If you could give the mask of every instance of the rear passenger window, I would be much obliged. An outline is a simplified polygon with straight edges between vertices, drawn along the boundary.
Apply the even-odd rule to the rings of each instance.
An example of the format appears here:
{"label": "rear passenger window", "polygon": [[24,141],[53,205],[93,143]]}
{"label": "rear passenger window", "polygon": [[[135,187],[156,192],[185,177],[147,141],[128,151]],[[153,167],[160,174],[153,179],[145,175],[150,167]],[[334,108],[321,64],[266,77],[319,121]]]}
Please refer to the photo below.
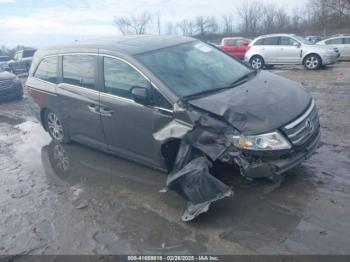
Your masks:
{"label": "rear passenger window", "polygon": [[63,57],[63,82],[69,84],[87,88],[91,89],[95,89],[95,61],[96,56],[86,55],[68,55]]}
{"label": "rear passenger window", "polygon": [[142,75],[129,65],[126,63],[117,59],[106,57],[104,57],[104,83],[105,81],[104,91],[107,93],[127,98],[131,98],[131,93],[130,91],[132,87],[137,86],[142,87],[146,87],[150,85],[150,84]]}
{"label": "rear passenger window", "polygon": [[263,39],[263,45],[278,45],[279,37],[271,37]]}
{"label": "rear passenger window", "polygon": [[34,75],[34,77],[38,78],[42,80],[47,81],[52,83],[57,84],[57,57],[55,56],[53,57],[49,57],[42,60],[39,65]]}
{"label": "rear passenger window", "polygon": [[264,43],[263,44],[264,39],[260,39],[256,41],[254,45],[263,45]]}

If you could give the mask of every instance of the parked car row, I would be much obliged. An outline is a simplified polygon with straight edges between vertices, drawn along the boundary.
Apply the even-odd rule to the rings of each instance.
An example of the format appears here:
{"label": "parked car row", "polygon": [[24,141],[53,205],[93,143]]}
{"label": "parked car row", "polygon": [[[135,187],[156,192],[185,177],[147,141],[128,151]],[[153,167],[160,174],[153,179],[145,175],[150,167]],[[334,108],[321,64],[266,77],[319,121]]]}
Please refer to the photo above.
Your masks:
{"label": "parked car row", "polygon": [[0,56],[0,70],[10,71],[11,72],[17,75],[17,74],[28,73],[30,68],[33,56],[36,51],[36,49],[24,49],[26,50],[21,50],[17,52],[16,53],[14,59],[9,58],[11,57],[5,56]]}
{"label": "parked car row", "polygon": [[337,35],[321,41],[316,44],[314,42],[320,39],[315,36],[309,36],[308,39],[292,34],[273,34],[261,36],[253,40],[241,37],[223,38],[219,47],[231,55],[239,58],[250,64],[255,69],[268,68],[277,65],[286,65],[290,64],[295,65],[304,65],[307,69],[312,70],[335,63],[340,59],[350,59],[350,36],[342,35]]}

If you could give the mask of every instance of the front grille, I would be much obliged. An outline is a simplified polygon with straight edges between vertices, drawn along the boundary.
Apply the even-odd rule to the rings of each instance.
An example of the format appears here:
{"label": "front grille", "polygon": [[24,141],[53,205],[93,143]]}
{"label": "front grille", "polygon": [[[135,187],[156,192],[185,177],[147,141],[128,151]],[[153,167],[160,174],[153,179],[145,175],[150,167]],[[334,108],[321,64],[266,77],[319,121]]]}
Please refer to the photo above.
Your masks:
{"label": "front grille", "polygon": [[282,130],[292,143],[293,145],[298,146],[302,145],[308,141],[315,133],[319,131],[320,126],[316,107],[313,99],[311,104],[304,114],[292,122],[284,126]]}
{"label": "front grille", "polygon": [[0,89],[6,89],[11,87],[13,83],[13,81],[11,80],[0,80]]}

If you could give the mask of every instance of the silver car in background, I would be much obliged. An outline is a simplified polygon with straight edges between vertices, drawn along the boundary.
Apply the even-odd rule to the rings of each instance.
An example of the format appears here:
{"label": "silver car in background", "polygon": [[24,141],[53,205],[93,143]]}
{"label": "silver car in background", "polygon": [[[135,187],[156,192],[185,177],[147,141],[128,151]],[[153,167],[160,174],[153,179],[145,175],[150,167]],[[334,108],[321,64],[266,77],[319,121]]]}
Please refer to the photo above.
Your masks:
{"label": "silver car in background", "polygon": [[343,60],[350,60],[350,35],[336,35],[338,36],[334,36],[321,41],[316,44],[319,45],[326,45],[330,47],[337,47],[340,53],[340,59]]}
{"label": "silver car in background", "polygon": [[252,41],[249,46],[250,46],[245,56],[245,61],[251,65],[255,69],[260,69],[264,67],[270,67],[274,65],[284,65],[288,64],[297,65],[305,65],[306,69],[313,70],[320,68],[322,66],[333,64],[337,62],[340,54],[336,48],[314,44],[299,36],[291,34],[274,34],[272,35],[267,35],[261,36]]}

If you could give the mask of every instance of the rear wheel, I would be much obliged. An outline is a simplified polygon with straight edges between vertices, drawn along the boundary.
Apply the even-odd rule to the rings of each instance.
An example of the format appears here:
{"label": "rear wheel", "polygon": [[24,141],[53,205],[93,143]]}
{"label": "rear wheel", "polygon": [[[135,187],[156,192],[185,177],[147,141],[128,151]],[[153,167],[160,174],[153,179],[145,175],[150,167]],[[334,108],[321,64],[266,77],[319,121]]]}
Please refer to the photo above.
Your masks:
{"label": "rear wheel", "polygon": [[253,56],[250,60],[250,64],[252,68],[258,70],[258,69],[262,69],[264,65],[264,61],[262,57],[257,55],[255,56]]}
{"label": "rear wheel", "polygon": [[68,143],[69,142],[69,138],[67,132],[66,132],[63,124],[59,117],[58,118],[57,114],[50,110],[46,110],[45,113],[45,124],[48,131],[53,140],[57,141],[58,142]]}
{"label": "rear wheel", "polygon": [[304,65],[306,69],[311,70],[315,70],[320,68],[322,64],[321,60],[319,56],[315,54],[311,54],[307,56],[306,56],[304,60]]}

